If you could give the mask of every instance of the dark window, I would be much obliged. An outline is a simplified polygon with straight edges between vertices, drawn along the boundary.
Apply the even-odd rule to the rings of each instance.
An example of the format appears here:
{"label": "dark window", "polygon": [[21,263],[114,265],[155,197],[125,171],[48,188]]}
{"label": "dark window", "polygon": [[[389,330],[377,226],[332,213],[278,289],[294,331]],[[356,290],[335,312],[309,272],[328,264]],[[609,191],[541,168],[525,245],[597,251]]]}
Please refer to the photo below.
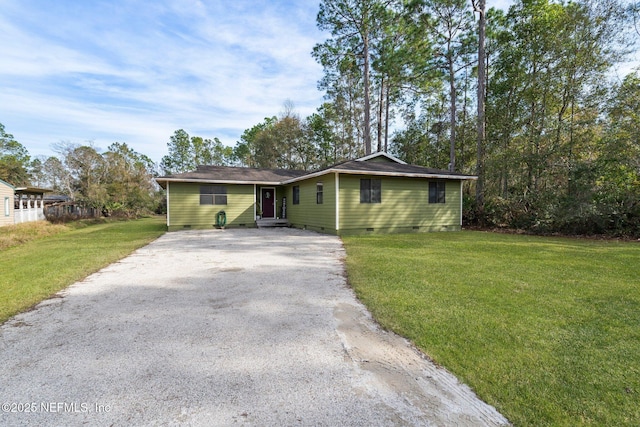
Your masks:
{"label": "dark window", "polygon": [[360,179],[360,203],[381,203],[381,179]]}
{"label": "dark window", "polygon": [[429,203],[445,203],[445,181],[434,181],[429,183]]}
{"label": "dark window", "polygon": [[299,186],[294,186],[293,189],[293,204],[296,205],[300,203],[300,190]]}
{"label": "dark window", "polygon": [[226,186],[212,185],[207,185],[203,186],[200,186],[200,205],[227,205],[227,190]]}
{"label": "dark window", "polygon": [[323,183],[317,183],[316,188],[316,203],[319,204],[323,204]]}

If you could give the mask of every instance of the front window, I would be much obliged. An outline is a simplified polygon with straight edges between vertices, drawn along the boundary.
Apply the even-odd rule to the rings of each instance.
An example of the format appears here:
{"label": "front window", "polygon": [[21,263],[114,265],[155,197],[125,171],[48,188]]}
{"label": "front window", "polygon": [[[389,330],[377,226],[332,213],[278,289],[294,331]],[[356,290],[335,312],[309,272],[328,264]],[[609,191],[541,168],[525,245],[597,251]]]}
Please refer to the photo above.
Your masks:
{"label": "front window", "polygon": [[319,204],[323,204],[323,183],[317,183],[316,188],[316,203]]}
{"label": "front window", "polygon": [[294,205],[298,205],[300,202],[300,187],[298,186],[294,186],[293,189],[293,203]]}
{"label": "front window", "polygon": [[429,183],[429,203],[445,203],[445,181],[434,181]]}
{"label": "front window", "polygon": [[200,187],[200,205],[227,205],[227,190],[226,186],[214,185],[204,185]]}
{"label": "front window", "polygon": [[5,216],[10,216],[10,199],[9,197],[5,197],[4,200],[4,208]]}
{"label": "front window", "polygon": [[360,179],[360,203],[381,203],[381,179]]}

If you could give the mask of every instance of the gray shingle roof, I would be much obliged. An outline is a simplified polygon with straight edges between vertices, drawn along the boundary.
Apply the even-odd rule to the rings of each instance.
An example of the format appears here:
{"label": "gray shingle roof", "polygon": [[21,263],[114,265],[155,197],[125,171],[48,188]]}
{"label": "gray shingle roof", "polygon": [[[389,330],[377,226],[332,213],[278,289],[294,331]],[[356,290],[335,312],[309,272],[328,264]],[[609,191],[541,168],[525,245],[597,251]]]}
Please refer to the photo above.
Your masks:
{"label": "gray shingle roof", "polygon": [[466,175],[449,171],[413,165],[390,162],[385,162],[371,161],[367,162],[361,161],[354,160],[350,161],[344,162],[329,168],[333,170],[339,170],[349,171],[390,173],[405,174],[434,175],[450,176],[453,178],[466,176]]}
{"label": "gray shingle roof", "polygon": [[157,178],[157,182],[176,181],[238,182],[247,183],[252,183],[275,184],[304,175],[307,172],[295,170],[271,169],[218,166],[206,166],[197,166],[197,171],[169,175]]}
{"label": "gray shingle roof", "polygon": [[[192,182],[229,183],[264,184],[275,185],[292,182],[332,172],[397,176],[442,178],[449,179],[475,179],[475,177],[455,172],[400,163],[395,158],[385,155],[372,155],[359,160],[346,161],[315,172],[308,172],[297,170],[269,169],[217,166],[198,166],[196,171],[165,176],[155,179],[164,188],[167,181]],[[389,158],[393,161],[361,161],[375,156]]]}

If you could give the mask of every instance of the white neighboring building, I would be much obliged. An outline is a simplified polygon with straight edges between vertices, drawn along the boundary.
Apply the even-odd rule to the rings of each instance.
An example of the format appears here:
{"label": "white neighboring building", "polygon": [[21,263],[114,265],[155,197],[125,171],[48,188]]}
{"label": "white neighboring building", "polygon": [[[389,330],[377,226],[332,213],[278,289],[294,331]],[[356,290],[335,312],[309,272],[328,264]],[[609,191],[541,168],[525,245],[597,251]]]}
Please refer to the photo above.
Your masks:
{"label": "white neighboring building", "polygon": [[0,226],[16,224],[35,221],[45,220],[44,209],[44,193],[51,192],[51,190],[34,187],[15,187],[4,181],[0,180],[0,199],[2,202],[2,212],[0,212]]}
{"label": "white neighboring building", "polygon": [[2,202],[2,212],[0,212],[0,226],[10,225],[14,224],[14,207],[15,191],[15,187],[9,184],[4,181],[0,180],[0,202]]}

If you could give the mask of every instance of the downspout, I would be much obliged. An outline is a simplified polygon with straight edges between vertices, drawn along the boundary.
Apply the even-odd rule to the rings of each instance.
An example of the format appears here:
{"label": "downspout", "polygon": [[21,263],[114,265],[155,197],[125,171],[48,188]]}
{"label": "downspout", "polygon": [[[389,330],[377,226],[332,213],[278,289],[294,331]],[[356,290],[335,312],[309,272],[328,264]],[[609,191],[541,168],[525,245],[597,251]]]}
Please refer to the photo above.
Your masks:
{"label": "downspout", "polygon": [[253,185],[254,197],[254,221],[257,221],[257,189],[256,184]]}
{"label": "downspout", "polygon": [[463,215],[463,182],[464,181],[460,180],[460,226],[462,229]]}
{"label": "downspout", "polygon": [[340,207],[339,189],[340,191],[339,178],[339,173],[335,171],[335,224],[336,234],[339,234],[340,226],[339,218],[340,212],[339,205]]}
{"label": "downspout", "polygon": [[169,189],[170,183],[171,182],[167,181],[166,195],[167,201],[167,227],[170,227],[170,193]]}

